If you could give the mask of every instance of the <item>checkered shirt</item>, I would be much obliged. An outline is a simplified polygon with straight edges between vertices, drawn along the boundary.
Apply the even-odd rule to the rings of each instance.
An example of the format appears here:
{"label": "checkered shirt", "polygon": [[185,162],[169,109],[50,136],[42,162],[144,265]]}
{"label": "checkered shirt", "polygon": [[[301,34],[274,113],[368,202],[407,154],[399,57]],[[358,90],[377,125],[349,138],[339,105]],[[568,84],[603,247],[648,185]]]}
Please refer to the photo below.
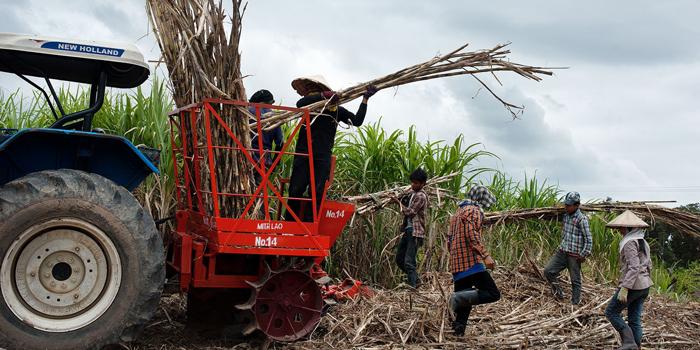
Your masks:
{"label": "checkered shirt", "polygon": [[571,254],[583,257],[587,257],[591,254],[592,244],[592,237],[587,216],[578,210],[573,214],[565,213],[563,217],[562,240],[559,249],[568,254]]}
{"label": "checkered shirt", "polygon": [[[412,222],[413,232],[413,236],[417,238],[425,238],[425,220],[426,210],[428,206],[428,199],[426,194],[423,190],[411,193],[413,194],[408,206],[402,208],[402,213]],[[402,227],[403,230],[406,227]]]}
{"label": "checkered shirt", "polygon": [[450,219],[450,223],[448,235],[448,245],[450,253],[450,270],[453,274],[467,270],[476,264],[482,262],[484,257],[489,255],[483,245],[481,233],[482,228],[483,214],[478,205],[474,202],[466,202],[460,207]]}

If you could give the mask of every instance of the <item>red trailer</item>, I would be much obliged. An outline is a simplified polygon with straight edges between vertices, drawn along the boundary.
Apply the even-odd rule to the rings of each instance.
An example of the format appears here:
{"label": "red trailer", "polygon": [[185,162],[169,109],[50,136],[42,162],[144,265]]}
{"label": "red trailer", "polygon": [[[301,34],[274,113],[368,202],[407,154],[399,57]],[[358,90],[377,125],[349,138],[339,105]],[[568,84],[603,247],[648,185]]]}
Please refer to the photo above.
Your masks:
{"label": "red trailer", "polygon": [[[179,274],[179,284],[181,291],[194,295],[206,296],[205,291],[220,290],[238,291],[250,296],[248,300],[235,306],[242,313],[252,314],[251,321],[244,334],[258,329],[274,340],[291,341],[306,336],[319,323],[323,302],[321,291],[312,274],[312,266],[327,257],[332,246],[355,211],[353,204],[326,200],[326,193],[333,179],[334,159],[329,182],[325,184],[322,203],[316,203],[313,157],[310,129],[311,119],[309,111],[305,109],[206,98],[203,102],[177,109],[170,116],[177,201],[176,224],[167,259],[170,271]],[[302,116],[279,152],[264,151],[261,136],[257,143],[247,149],[236,136],[219,112],[227,108],[251,111],[259,123],[263,110],[297,112]],[[260,181],[252,193],[229,193],[221,190],[217,178],[218,160],[228,154],[234,159],[247,161],[259,175]],[[311,192],[310,198],[290,198],[285,196],[285,185],[289,180],[280,175],[281,164],[295,156],[309,157]],[[222,207],[234,197],[245,199],[246,207],[238,217],[222,216]],[[301,129],[307,133],[309,154],[296,154],[290,148]],[[313,222],[302,222],[303,213],[292,212],[288,204],[289,199],[303,201],[302,210],[313,210]],[[196,307],[195,303],[207,302],[207,297],[189,298],[188,308]],[[216,141],[214,129],[228,136],[227,142]],[[294,221],[285,221],[281,215],[283,211],[290,211]],[[267,154],[273,154],[272,166],[266,167],[264,159]],[[263,130],[258,122],[254,132],[260,135]]]}

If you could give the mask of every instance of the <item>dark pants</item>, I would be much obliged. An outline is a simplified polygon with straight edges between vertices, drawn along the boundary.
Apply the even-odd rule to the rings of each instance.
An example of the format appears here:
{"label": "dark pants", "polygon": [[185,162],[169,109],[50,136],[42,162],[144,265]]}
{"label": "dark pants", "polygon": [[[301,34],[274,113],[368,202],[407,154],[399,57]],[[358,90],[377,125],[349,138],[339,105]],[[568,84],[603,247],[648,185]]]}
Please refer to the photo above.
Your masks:
{"label": "dark pants", "polygon": [[571,256],[560,250],[559,249],[553,257],[550,260],[544,270],[545,276],[549,283],[558,288],[559,286],[559,274],[563,269],[568,268],[571,280],[572,288],[572,300],[576,305],[580,301],[581,295],[581,264],[575,257]]}
{"label": "dark pants", "polygon": [[[301,198],[311,198],[311,191],[310,168],[307,156],[295,156],[293,164],[288,193],[288,197]],[[330,174],[331,159],[330,156],[322,156],[314,155],[314,169],[317,211],[319,209],[323,198],[323,191]],[[309,201],[305,201],[310,204],[305,206],[304,216],[299,218],[303,221],[309,222],[313,221],[313,211]],[[303,201],[290,199],[288,202],[289,207],[293,210],[296,215],[299,216]],[[290,221],[294,220],[289,211],[285,215],[285,220]],[[306,195],[307,189],[309,194]]]}
{"label": "dark pants", "polygon": [[411,286],[415,288],[418,282],[417,267],[417,253],[418,249],[423,243],[423,238],[414,237],[411,230],[411,232],[405,232],[397,248],[396,257],[396,262],[398,266],[407,276],[407,283]]}
{"label": "dark pants", "polygon": [[[457,292],[469,289],[476,289],[478,293],[478,302],[473,305],[483,304],[495,302],[499,300],[501,296],[500,292],[489,272],[483,271],[460,279],[454,282],[454,291]],[[458,308],[455,311],[456,322],[463,325],[466,325],[472,308],[472,305],[468,305],[463,307]]]}
{"label": "dark pants", "polygon": [[640,346],[643,333],[641,322],[641,315],[643,311],[643,305],[649,293],[649,288],[641,290],[629,290],[626,304],[621,303],[617,298],[620,289],[617,290],[605,310],[605,316],[617,331],[621,332],[627,325],[620,313],[625,309],[627,309],[628,319],[628,324],[634,335],[635,342]]}

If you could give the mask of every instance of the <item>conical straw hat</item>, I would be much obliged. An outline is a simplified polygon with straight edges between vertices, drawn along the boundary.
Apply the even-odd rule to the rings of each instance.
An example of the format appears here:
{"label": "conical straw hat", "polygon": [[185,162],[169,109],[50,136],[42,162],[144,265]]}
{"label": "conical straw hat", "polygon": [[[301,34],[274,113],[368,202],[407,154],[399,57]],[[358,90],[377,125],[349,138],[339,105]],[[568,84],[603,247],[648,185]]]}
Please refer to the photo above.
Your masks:
{"label": "conical straw hat", "polygon": [[323,90],[328,91],[332,91],[330,85],[323,76],[319,75],[313,75],[309,76],[301,77],[293,80],[291,84],[294,89],[302,96],[306,96],[310,92],[317,90],[317,86],[321,86]]}
{"label": "conical straw hat", "polygon": [[607,227],[636,227],[645,228],[650,226],[632,212],[627,210],[621,214],[607,224]]}

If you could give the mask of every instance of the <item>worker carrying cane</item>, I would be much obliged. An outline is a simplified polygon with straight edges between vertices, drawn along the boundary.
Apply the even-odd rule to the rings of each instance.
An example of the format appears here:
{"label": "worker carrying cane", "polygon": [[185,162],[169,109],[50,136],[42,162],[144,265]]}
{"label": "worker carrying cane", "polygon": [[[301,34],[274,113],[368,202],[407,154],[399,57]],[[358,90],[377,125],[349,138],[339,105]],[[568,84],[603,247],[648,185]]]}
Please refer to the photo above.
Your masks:
{"label": "worker carrying cane", "polygon": [[[302,98],[297,102],[297,107],[301,108],[320,101],[327,101],[324,109],[317,115],[313,117],[309,127],[310,129],[315,180],[316,206],[320,206],[326,182],[329,178],[331,165],[331,157],[338,125],[341,122],[355,126],[361,126],[364,121],[367,109],[368,99],[379,90],[371,84],[367,87],[359,108],[354,114],[338,104],[340,97],[339,93],[332,90],[330,86],[322,76],[299,77],[292,82],[292,86]],[[289,187],[289,206],[295,214],[299,214],[301,206],[301,201],[297,199],[304,197],[307,190],[309,194],[305,197],[310,198],[311,189],[309,157],[303,154],[309,154],[306,125],[302,124],[298,134]],[[303,221],[312,221],[312,208],[307,208],[304,214]],[[293,221],[293,217],[289,211],[286,214],[286,220]]]}
{"label": "worker carrying cane", "polygon": [[495,262],[484,246],[482,238],[482,226],[484,218],[483,208],[487,208],[495,203],[496,199],[485,186],[473,186],[468,193],[469,199],[462,201],[455,213],[450,219],[450,223],[448,235],[448,243],[450,254],[450,269],[453,275],[454,291],[450,299],[450,306],[455,318],[452,325],[455,336],[460,336],[464,334],[472,306],[487,303],[497,302],[500,298],[500,292],[493,279],[487,269],[495,269]]}

